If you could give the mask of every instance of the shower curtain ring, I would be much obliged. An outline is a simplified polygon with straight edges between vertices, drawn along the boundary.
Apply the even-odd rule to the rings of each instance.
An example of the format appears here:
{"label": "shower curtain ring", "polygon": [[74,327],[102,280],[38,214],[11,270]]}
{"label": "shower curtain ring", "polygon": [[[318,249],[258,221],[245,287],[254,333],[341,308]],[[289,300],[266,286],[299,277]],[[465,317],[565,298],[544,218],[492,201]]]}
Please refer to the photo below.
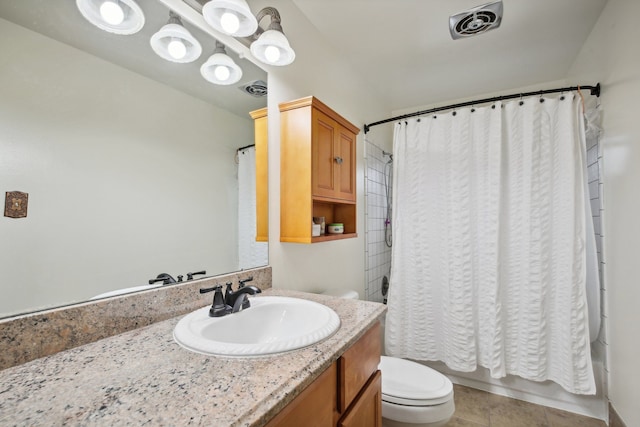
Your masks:
{"label": "shower curtain ring", "polygon": [[543,97],[544,94],[542,90],[540,92],[540,97],[539,101],[540,103],[544,103],[545,101]]}

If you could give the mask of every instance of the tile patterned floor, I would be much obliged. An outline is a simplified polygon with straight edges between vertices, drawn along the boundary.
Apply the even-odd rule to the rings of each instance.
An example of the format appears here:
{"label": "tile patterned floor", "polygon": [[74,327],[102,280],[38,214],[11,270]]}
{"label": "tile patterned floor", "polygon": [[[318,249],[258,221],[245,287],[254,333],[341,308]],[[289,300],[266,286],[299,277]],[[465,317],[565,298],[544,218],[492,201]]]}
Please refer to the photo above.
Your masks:
{"label": "tile patterned floor", "polygon": [[456,409],[452,419],[446,427],[606,427],[606,423],[600,420],[579,415],[560,410],[534,404],[454,384],[454,398]]}

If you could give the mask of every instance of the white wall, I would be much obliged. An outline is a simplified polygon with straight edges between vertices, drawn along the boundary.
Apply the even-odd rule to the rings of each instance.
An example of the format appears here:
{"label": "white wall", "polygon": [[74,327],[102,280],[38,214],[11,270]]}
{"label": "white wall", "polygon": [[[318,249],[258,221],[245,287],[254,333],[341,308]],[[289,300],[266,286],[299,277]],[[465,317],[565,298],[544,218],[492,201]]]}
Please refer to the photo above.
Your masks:
{"label": "white wall", "polygon": [[603,89],[601,100],[604,113],[603,118],[604,135],[602,141],[604,164],[604,253],[605,265],[604,274],[607,285],[606,298],[609,329],[607,336],[609,351],[609,398],[614,408],[629,427],[640,425],[640,411],[637,406],[640,401],[640,371],[637,364],[640,353],[640,342],[638,338],[640,287],[638,268],[640,233],[640,223],[637,217],[640,209],[640,127],[638,117],[638,100],[640,96],[640,56],[638,52],[637,16],[640,16],[640,3],[636,0],[609,0],[603,12],[569,73],[569,78],[577,80],[600,81]]}
{"label": "white wall", "polygon": [[269,67],[269,209],[270,223],[269,260],[273,270],[273,287],[312,291],[335,289],[354,289],[364,298],[364,256],[364,132],[360,133],[357,138],[357,238],[312,244],[279,243],[280,187],[280,128],[278,104],[309,95],[315,96],[357,126],[388,116],[389,111],[383,108],[383,104],[339,56],[335,55],[335,49],[325,43],[312,25],[289,0],[263,1],[250,1],[252,10],[258,10],[266,6],[276,6],[282,17],[282,26],[297,55],[294,63],[286,67]]}
{"label": "white wall", "polygon": [[[0,315],[82,300],[102,292],[128,286],[141,285],[162,271],[175,275],[206,269],[210,274],[237,271],[237,188],[235,148],[253,143],[253,124],[250,118],[241,118],[163,85],[0,19],[0,192],[21,191],[29,193],[28,217],[23,219],[0,218]],[[14,41],[27,40],[24,45]]]}

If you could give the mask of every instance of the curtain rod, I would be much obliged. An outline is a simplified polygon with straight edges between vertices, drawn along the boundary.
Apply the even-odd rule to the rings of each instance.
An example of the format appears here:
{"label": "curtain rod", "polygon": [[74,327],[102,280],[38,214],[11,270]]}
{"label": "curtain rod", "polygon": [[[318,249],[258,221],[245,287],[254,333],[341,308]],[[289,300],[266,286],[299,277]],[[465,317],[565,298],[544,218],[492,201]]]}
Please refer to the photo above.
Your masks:
{"label": "curtain rod", "polygon": [[256,144],[252,144],[242,147],[239,148],[235,151],[240,152],[242,150],[252,147],[256,146],[254,145]]}
{"label": "curtain rod", "polygon": [[499,101],[518,98],[527,96],[566,92],[578,90],[590,90],[590,94],[599,97],[601,88],[600,83],[595,86],[577,86],[553,89],[534,91],[530,92],[499,96],[471,101],[441,107],[437,107],[430,109],[406,114],[382,120],[369,124],[364,124],[364,134],[368,133],[371,127],[378,125],[412,117],[419,116],[445,110]]}

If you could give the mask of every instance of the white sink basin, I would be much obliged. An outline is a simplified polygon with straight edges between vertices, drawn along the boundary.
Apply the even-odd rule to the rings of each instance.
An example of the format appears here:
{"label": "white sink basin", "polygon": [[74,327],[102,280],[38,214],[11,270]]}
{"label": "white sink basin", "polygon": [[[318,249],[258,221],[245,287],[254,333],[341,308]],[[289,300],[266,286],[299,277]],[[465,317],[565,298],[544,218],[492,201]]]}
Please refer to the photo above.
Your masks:
{"label": "white sink basin", "polygon": [[250,297],[251,307],[239,312],[216,318],[209,316],[209,307],[205,307],[187,315],[179,321],[174,330],[173,336],[177,343],[189,350],[209,355],[236,356],[257,356],[283,352],[301,348],[318,342],[332,335],[340,327],[340,319],[333,309],[319,303],[297,298],[273,296]]}

